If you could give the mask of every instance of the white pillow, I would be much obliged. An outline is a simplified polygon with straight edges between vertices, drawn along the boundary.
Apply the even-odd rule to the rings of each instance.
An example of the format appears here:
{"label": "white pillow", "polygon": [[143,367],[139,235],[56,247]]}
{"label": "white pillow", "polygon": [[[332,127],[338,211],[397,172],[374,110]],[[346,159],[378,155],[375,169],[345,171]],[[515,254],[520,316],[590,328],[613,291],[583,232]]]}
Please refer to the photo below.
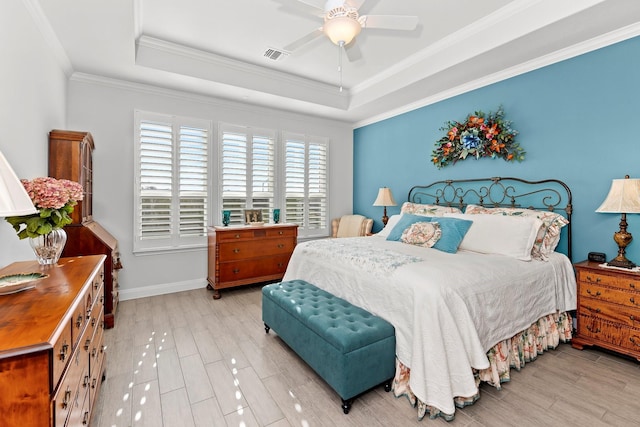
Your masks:
{"label": "white pillow", "polygon": [[396,214],[389,217],[389,218],[386,226],[379,232],[374,235],[382,237],[386,238],[401,218],[402,214]]}
{"label": "white pillow", "polygon": [[531,251],[536,239],[538,230],[542,224],[541,220],[534,217],[508,216],[485,214],[447,214],[443,216],[470,220],[474,222],[460,244],[459,249],[468,250],[481,253],[505,255],[521,260],[528,261],[532,260]]}

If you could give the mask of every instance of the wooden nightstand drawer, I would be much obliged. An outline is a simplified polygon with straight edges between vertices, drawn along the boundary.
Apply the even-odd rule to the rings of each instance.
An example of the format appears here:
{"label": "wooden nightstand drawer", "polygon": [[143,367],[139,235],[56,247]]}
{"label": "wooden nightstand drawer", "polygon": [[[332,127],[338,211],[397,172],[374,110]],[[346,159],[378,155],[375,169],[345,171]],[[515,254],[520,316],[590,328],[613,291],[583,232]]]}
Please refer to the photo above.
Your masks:
{"label": "wooden nightstand drawer", "polygon": [[625,291],[634,291],[640,293],[640,278],[636,279],[624,276],[617,276],[613,274],[606,274],[590,271],[579,271],[577,279],[585,284],[611,287],[618,288]]}
{"label": "wooden nightstand drawer", "polygon": [[583,262],[575,265],[577,276],[577,294],[578,298],[577,311],[577,332],[572,341],[572,346],[581,350],[585,345],[595,345],[634,357],[640,361],[640,273],[626,270],[601,267],[596,262]]}
{"label": "wooden nightstand drawer", "polygon": [[608,302],[627,307],[635,308],[640,311],[640,293],[634,292],[632,293],[623,291],[617,288],[610,288],[599,286],[580,283],[579,288],[579,296],[588,299],[594,299],[598,301]]}
{"label": "wooden nightstand drawer", "polygon": [[286,238],[284,239],[265,239],[259,246],[253,241],[242,241],[221,243],[219,247],[219,256],[223,259],[229,261],[248,259],[263,256],[291,253],[295,245],[293,238]]}
{"label": "wooden nightstand drawer", "polygon": [[580,314],[592,316],[614,323],[624,324],[630,327],[640,328],[640,310],[627,306],[622,306],[617,304],[600,301],[592,299],[581,299],[579,310]]}
{"label": "wooden nightstand drawer", "polygon": [[219,268],[219,276],[221,282],[230,281],[236,281],[258,276],[267,276],[281,273],[284,274],[290,257],[289,255],[276,256],[263,258],[249,262],[238,262],[220,263]]}

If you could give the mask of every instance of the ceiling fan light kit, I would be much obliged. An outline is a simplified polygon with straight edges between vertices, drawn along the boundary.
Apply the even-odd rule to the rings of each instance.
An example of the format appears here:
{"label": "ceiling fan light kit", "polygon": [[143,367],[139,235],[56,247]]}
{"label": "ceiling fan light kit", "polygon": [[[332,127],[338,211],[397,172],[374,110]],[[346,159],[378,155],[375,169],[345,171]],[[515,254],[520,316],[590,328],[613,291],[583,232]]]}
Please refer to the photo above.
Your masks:
{"label": "ceiling fan light kit", "polygon": [[[351,43],[355,43],[355,39],[363,28],[401,30],[414,31],[418,23],[418,16],[384,15],[360,15],[358,10],[366,0],[327,0],[324,5],[323,15],[324,19],[323,26],[287,45],[283,50],[290,54],[324,34],[339,48],[339,59],[338,70],[340,74],[340,92],[342,92],[342,49]],[[319,2],[316,0],[298,0],[299,2],[314,6]]]}
{"label": "ceiling fan light kit", "polygon": [[323,27],[323,31],[334,44],[339,45],[343,42],[344,46],[348,44],[361,32],[361,26],[357,19],[354,19],[348,16],[337,16],[326,20]]}

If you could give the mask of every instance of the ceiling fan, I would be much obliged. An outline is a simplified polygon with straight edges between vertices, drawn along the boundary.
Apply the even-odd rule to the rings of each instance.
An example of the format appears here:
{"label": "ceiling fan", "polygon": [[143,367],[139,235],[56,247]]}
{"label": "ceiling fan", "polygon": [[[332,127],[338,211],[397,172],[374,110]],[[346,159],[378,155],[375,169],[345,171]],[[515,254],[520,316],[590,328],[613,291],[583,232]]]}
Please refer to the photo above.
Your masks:
{"label": "ceiling fan", "polygon": [[[323,25],[310,33],[294,41],[283,48],[287,52],[292,53],[316,39],[325,35],[335,44],[340,47],[353,46],[355,42],[355,37],[364,29],[414,30],[418,23],[418,16],[390,15],[359,15],[359,9],[366,0],[296,0],[299,2],[311,6],[319,11],[318,15],[323,17]],[[352,49],[347,49],[347,57],[351,60],[358,59],[351,53],[356,52]]]}

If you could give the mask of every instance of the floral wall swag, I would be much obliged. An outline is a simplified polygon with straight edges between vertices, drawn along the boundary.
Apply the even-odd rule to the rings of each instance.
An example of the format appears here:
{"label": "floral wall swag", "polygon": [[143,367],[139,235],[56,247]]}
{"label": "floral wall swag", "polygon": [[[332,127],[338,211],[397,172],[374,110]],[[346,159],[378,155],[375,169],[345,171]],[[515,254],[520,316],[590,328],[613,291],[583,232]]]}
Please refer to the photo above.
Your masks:
{"label": "floral wall swag", "polygon": [[526,152],[514,139],[518,132],[511,128],[511,121],[504,119],[504,111],[500,106],[497,112],[485,114],[481,111],[477,111],[473,115],[469,115],[464,122],[449,121],[440,129],[448,133],[436,142],[432,155],[432,161],[437,168],[441,168],[472,156],[478,159],[482,157],[501,158],[507,161],[516,160],[520,163],[524,159]]}

